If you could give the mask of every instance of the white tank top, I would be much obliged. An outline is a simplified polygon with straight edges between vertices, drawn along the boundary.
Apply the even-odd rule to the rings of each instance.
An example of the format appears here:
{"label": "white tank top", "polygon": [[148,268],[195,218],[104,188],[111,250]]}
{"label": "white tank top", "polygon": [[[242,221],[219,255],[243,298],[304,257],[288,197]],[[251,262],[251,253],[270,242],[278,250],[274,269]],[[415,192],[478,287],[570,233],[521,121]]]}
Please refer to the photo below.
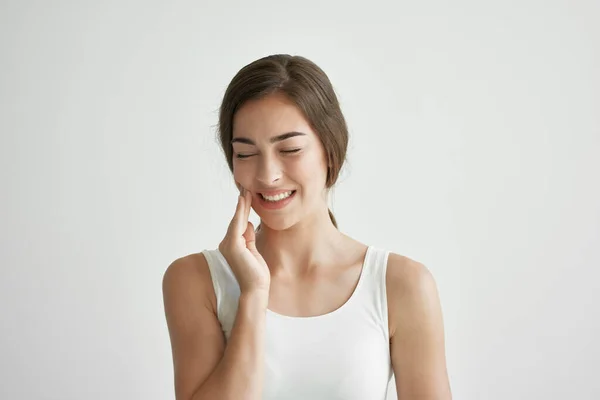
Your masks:
{"label": "white tank top", "polygon": [[[267,309],[266,315],[265,360],[265,377],[262,400],[385,400],[392,373],[390,353],[386,287],[387,251],[369,245],[357,286],[348,301],[339,308],[327,314],[309,317],[292,317],[279,314]],[[237,310],[240,291],[236,278],[222,254],[217,250],[203,250],[209,266],[216,296],[218,317],[227,341],[230,336]]]}

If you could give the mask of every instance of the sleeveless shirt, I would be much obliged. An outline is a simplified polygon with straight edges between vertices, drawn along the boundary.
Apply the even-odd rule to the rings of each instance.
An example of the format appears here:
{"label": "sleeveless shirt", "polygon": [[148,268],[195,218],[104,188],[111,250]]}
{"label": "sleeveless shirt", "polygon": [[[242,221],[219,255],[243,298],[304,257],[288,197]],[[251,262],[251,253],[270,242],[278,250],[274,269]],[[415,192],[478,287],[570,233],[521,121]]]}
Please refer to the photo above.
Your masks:
{"label": "sleeveless shirt", "polygon": [[[385,400],[392,373],[390,352],[386,287],[386,275],[388,251],[369,246],[367,250],[358,282],[350,298],[339,308],[323,315],[304,317],[293,317],[266,310],[265,364],[263,392],[262,400]],[[240,293],[239,285],[229,265],[219,250],[202,250],[208,264],[217,301],[217,315],[227,341],[235,320]]]}

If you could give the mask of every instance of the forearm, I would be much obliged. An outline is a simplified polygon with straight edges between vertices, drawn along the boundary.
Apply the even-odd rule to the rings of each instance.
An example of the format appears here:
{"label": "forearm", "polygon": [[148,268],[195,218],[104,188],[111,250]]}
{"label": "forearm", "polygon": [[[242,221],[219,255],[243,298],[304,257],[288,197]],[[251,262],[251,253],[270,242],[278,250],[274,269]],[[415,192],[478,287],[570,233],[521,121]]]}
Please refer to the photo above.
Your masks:
{"label": "forearm", "polygon": [[217,399],[222,400],[259,400],[262,396],[262,391],[264,371],[264,344],[266,311],[268,304],[268,293],[244,293],[240,296],[237,314],[223,357],[217,366],[195,394],[191,400]]}

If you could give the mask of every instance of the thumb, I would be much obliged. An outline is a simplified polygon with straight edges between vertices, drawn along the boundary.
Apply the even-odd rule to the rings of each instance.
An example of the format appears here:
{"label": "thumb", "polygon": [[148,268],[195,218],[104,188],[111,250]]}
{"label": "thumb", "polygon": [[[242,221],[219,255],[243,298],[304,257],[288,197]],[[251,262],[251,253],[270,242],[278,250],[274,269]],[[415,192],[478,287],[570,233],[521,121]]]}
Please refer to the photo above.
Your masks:
{"label": "thumb", "polygon": [[255,230],[254,226],[252,222],[248,221],[247,227],[245,232],[244,232],[243,236],[245,239],[247,248],[254,251],[256,250],[255,239],[256,241]]}

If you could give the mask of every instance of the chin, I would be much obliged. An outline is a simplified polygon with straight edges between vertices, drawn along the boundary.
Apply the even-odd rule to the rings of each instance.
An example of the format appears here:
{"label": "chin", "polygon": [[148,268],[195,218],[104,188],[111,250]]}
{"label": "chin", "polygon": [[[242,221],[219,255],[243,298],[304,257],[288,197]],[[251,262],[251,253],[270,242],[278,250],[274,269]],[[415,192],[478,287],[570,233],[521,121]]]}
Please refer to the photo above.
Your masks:
{"label": "chin", "polygon": [[269,219],[261,219],[261,223],[263,227],[267,227],[272,230],[277,231],[284,231],[290,228],[295,225],[297,221],[290,218],[273,218]]}

